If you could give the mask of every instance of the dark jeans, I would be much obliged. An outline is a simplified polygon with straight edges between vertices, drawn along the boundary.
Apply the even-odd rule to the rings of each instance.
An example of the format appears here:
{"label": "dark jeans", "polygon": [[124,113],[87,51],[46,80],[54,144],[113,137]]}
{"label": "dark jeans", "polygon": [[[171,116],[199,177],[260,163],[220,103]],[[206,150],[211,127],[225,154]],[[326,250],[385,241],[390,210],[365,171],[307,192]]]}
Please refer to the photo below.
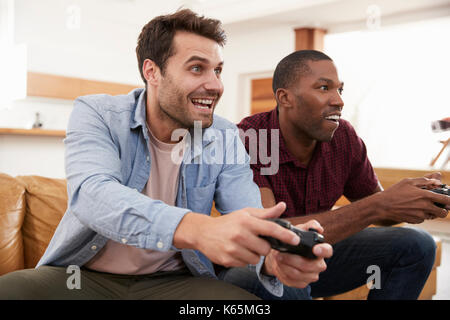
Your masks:
{"label": "dark jeans", "polygon": [[284,286],[284,293],[282,297],[276,297],[272,295],[260,284],[255,276],[242,268],[234,268],[223,271],[219,278],[243,288],[263,299],[280,299],[289,300],[310,299],[314,297],[324,297],[339,294],[367,284],[368,279],[376,281],[369,293],[368,299],[386,299],[390,300],[399,299],[417,299],[428,277],[434,263],[436,247],[434,240],[427,232],[409,228],[381,227],[379,228],[368,228],[340,242],[336,243],[333,247],[334,252],[332,258],[326,259],[327,270],[319,275],[319,280],[304,289],[300,289]]}
{"label": "dark jeans", "polygon": [[147,275],[122,275],[103,273],[81,268],[79,286],[75,286],[76,282],[69,278],[76,273],[67,273],[67,267],[42,266],[36,269],[27,269],[9,273],[0,277],[0,299],[27,300],[41,299],[52,300],[91,299],[102,300],[106,299],[161,300],[186,300],[207,300],[211,299],[220,300],[253,300],[259,298],[240,288],[216,279],[194,277],[187,269],[170,272],[159,272]]}

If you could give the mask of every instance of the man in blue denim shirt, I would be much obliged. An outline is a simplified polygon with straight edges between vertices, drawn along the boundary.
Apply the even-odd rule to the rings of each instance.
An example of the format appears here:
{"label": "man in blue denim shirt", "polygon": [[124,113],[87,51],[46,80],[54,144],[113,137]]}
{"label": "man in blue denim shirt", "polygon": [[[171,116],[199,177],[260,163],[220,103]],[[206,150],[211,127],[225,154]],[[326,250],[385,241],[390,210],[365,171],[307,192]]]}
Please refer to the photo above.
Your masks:
{"label": "man in blue denim shirt", "polygon": [[[317,279],[319,273],[325,269],[324,259],[332,254],[331,246],[324,244],[314,246],[314,253],[320,258],[313,260],[304,259],[294,267],[277,260],[265,261],[264,257],[271,250],[269,244],[258,235],[266,235],[294,245],[300,241],[295,234],[265,219],[277,217],[285,210],[284,202],[267,209],[262,208],[259,189],[253,182],[248,157],[233,124],[212,114],[223,91],[220,76],[223,64],[221,48],[226,39],[218,21],[198,16],[189,10],[181,10],[174,14],[155,18],[143,28],[136,50],[141,74],[147,89],[137,89],[124,96],[95,95],[77,98],[67,129],[66,148],[66,167],[69,199],[68,208],[36,269],[19,271],[0,277],[0,298],[19,299],[125,298],[130,299],[252,299],[256,297],[239,288],[217,279],[214,264],[225,267],[248,266],[256,272],[261,283],[273,294],[281,296],[283,287],[277,276],[281,275],[286,285],[302,287]],[[181,136],[183,144],[182,161],[178,167],[173,206],[148,196],[156,188],[152,176],[157,167],[151,150],[180,143]],[[71,284],[66,272],[68,266],[80,272],[80,279]],[[213,199],[222,216],[215,218],[209,217]],[[316,221],[303,225],[323,230]],[[157,266],[152,264],[154,260],[162,263]],[[273,274],[266,274],[267,270],[273,270]]]}

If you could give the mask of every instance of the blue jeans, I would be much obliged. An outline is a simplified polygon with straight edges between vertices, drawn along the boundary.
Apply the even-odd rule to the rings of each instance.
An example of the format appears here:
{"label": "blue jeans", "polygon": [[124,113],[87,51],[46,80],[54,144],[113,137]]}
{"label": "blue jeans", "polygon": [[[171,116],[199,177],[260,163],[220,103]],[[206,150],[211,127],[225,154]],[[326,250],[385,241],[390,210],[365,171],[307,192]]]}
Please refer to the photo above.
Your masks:
{"label": "blue jeans", "polygon": [[303,289],[284,286],[284,292],[282,297],[273,296],[258,281],[256,274],[245,268],[232,268],[223,271],[219,274],[219,278],[245,289],[263,299],[270,300],[278,299],[287,300],[305,300],[314,297],[326,297],[346,292],[366,284],[369,278],[374,279],[375,284],[369,293],[368,299],[381,299],[390,300],[399,299],[408,300],[417,299],[430,273],[434,263],[436,247],[434,239],[426,232],[417,229],[392,227],[366,228],[354,235],[333,245],[334,252],[332,258],[326,259],[327,270],[321,273],[318,281]]}

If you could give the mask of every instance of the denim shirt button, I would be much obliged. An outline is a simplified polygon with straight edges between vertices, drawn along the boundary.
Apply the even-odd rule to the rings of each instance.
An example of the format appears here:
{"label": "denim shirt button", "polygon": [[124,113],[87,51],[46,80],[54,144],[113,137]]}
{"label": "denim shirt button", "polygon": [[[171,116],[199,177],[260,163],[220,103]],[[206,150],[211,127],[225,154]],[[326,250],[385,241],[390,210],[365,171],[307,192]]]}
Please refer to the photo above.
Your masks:
{"label": "denim shirt button", "polygon": [[95,251],[97,248],[96,244],[95,246],[94,244],[92,247],[91,245],[91,250]]}
{"label": "denim shirt button", "polygon": [[159,241],[158,243],[157,241],[157,248],[162,249],[163,247],[163,242]]}
{"label": "denim shirt button", "polygon": [[121,241],[124,245],[125,244],[127,243],[127,239],[123,238],[122,237]]}

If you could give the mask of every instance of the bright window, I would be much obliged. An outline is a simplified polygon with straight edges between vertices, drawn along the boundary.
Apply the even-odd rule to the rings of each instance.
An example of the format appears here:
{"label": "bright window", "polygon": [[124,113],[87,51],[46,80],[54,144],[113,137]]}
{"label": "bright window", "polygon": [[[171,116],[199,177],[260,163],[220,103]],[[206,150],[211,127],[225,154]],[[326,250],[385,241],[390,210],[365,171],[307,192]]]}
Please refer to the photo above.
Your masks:
{"label": "bright window", "polygon": [[[450,116],[450,18],[443,18],[382,28],[375,31],[352,32],[327,35],[325,39],[325,51],[335,62],[340,76],[344,83],[344,107],[343,116],[352,123],[365,142],[373,165],[377,167],[428,169],[430,161],[440,151],[442,144],[438,141],[449,139],[450,131],[434,134],[431,129],[431,122]],[[447,158],[448,148],[440,159]],[[438,160],[435,168],[442,169]]]}

